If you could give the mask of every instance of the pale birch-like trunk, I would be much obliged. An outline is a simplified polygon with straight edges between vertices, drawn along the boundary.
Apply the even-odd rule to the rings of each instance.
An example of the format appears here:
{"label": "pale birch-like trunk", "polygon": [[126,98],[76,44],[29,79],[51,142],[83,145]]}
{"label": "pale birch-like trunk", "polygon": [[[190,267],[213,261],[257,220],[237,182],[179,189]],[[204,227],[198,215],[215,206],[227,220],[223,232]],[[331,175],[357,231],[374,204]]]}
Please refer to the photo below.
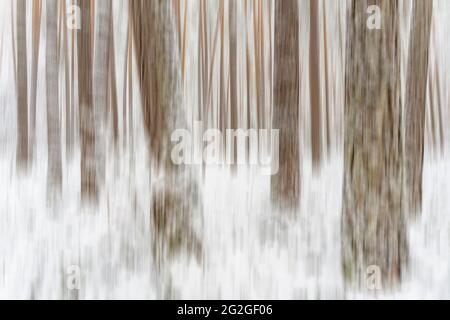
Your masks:
{"label": "pale birch-like trunk", "polygon": [[[342,219],[342,260],[344,276],[348,284],[364,288],[369,271],[379,270],[383,287],[391,287],[400,281],[407,258],[407,243],[404,214],[402,209],[402,183],[404,154],[403,149],[401,100],[400,93],[400,59],[399,14],[398,1],[386,0],[371,1],[363,0],[352,0],[347,15],[347,36],[345,88],[344,181]],[[378,5],[381,10],[382,26],[380,30],[366,28],[367,8],[369,4]]]}
{"label": "pale birch-like trunk", "polygon": [[274,86],[273,129],[279,129],[279,171],[271,179],[271,198],[276,207],[289,210],[299,207],[300,187],[299,146],[299,34],[299,17],[297,0],[277,0],[275,4],[274,63]]}
{"label": "pale birch-like trunk", "polygon": [[[405,114],[405,167],[404,181],[405,193],[405,209],[408,214],[414,216],[421,212],[422,194],[422,178],[424,151],[424,138],[425,118],[429,55],[429,49],[433,2],[430,0],[425,1],[419,0],[414,0],[413,3],[408,62],[407,71]],[[430,101],[433,101],[433,91],[429,90]],[[434,108],[434,103],[431,103],[430,108]],[[432,119],[434,122],[434,115],[432,112]]]}

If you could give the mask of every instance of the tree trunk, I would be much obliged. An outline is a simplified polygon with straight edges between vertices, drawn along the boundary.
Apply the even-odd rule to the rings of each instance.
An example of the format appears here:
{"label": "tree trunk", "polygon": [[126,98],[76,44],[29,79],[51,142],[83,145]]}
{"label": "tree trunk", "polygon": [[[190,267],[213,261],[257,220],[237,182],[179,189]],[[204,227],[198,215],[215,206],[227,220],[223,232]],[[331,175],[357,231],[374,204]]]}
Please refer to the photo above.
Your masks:
{"label": "tree trunk", "polygon": [[[402,117],[400,95],[400,51],[398,18],[399,14],[398,1],[386,0],[371,1],[353,0],[347,14],[347,47],[346,52],[344,178],[342,224],[342,257],[344,276],[348,283],[360,287],[364,284],[369,266],[379,266],[382,283],[390,288],[399,281],[407,258],[407,249],[405,223],[402,207],[402,186],[403,164]],[[382,25],[380,30],[366,28],[367,10],[369,3],[377,5],[381,9]]]}
{"label": "tree trunk", "polygon": [[319,2],[316,0],[310,0],[310,33],[309,56],[309,68],[310,90],[311,134],[311,148],[313,169],[317,169],[320,165],[321,159],[321,105],[320,74],[320,59],[319,36],[319,19],[318,6]]}
{"label": "tree trunk", "polygon": [[181,252],[185,252],[199,256],[201,252],[201,245],[196,235],[191,222],[192,214],[199,208],[198,199],[200,195],[196,175],[184,165],[175,165],[171,160],[171,133],[176,129],[187,128],[187,123],[182,102],[181,72],[175,25],[175,18],[170,1],[131,0],[130,7],[132,14],[135,49],[144,119],[145,130],[149,140],[149,149],[154,165],[163,178],[159,181],[154,183],[153,189],[151,211],[153,232],[153,251],[158,269],[163,270],[162,265],[166,260]]}
{"label": "tree trunk", "polygon": [[111,19],[111,1],[103,1],[96,1],[96,24],[94,44],[95,44],[94,56],[93,92],[95,120],[95,154],[97,178],[97,184],[103,184],[105,177],[106,147],[106,132],[108,100],[108,81],[110,37]]}
{"label": "tree trunk", "polygon": [[[414,216],[421,212],[422,194],[422,176],[424,152],[424,138],[425,118],[428,66],[428,57],[433,4],[431,0],[426,1],[418,0],[414,0],[413,3],[408,62],[406,90],[405,119],[406,123],[405,130],[405,172],[404,176],[405,198],[405,209],[408,214]],[[433,91],[431,89],[428,94],[433,95]],[[434,104],[429,107],[433,108]]]}
{"label": "tree trunk", "polygon": [[271,178],[271,194],[272,202],[281,209],[295,209],[299,206],[300,186],[299,147],[299,45],[298,41],[299,25],[298,0],[277,0],[275,4],[275,23],[274,72],[274,95],[273,128],[280,130],[279,153],[279,171]]}
{"label": "tree trunk", "polygon": [[16,32],[17,50],[17,145],[16,158],[17,170],[20,172],[27,171],[29,163],[28,140],[28,111],[27,68],[27,55],[26,32],[26,0],[17,0],[16,4],[17,6],[17,28]]}
{"label": "tree trunk", "polygon": [[[237,73],[237,45],[236,14],[236,0],[229,0],[229,50],[230,82],[230,111],[231,121],[230,128],[234,130],[238,129],[238,114],[237,85],[238,80]],[[232,152],[232,165],[233,171],[234,173],[236,168],[237,162],[237,141],[229,141],[231,147],[230,151]]]}
{"label": "tree trunk", "polygon": [[[109,32],[109,55],[108,59],[109,63],[109,90],[111,105],[111,120],[113,135],[114,146],[116,149],[118,142],[118,130],[119,132],[118,123],[118,112],[117,89],[116,71],[115,52],[114,25],[113,24],[112,13],[111,14],[111,24]],[[112,7],[109,8],[112,10]]]}
{"label": "tree trunk", "polygon": [[46,10],[47,14],[46,21],[46,76],[47,110],[47,128],[48,150],[48,183],[50,195],[61,193],[62,178],[62,164],[59,107],[59,99],[58,95],[59,89],[59,83],[58,74],[59,66],[57,62],[58,58],[57,34],[58,30],[57,25],[58,12],[57,7],[57,0],[47,0],[46,5]]}
{"label": "tree trunk", "polygon": [[37,86],[38,60],[39,54],[40,38],[41,16],[41,0],[33,0],[32,5],[32,55],[31,74],[31,78],[30,117],[30,138],[29,142],[30,146],[30,159],[33,159],[36,147],[36,108]]}
{"label": "tree trunk", "polygon": [[77,3],[81,7],[82,23],[81,30],[78,30],[78,74],[80,117],[80,133],[81,155],[81,197],[83,202],[96,203],[98,190],[96,178],[95,139],[95,118],[92,97],[92,69],[91,12],[91,1],[82,0]]}

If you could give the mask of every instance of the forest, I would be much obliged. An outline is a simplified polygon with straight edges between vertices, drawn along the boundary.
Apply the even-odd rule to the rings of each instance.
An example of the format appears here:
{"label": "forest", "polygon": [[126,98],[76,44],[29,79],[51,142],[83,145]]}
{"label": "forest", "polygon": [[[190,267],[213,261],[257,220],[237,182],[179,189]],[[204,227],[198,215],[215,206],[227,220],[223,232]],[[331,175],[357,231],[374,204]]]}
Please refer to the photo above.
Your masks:
{"label": "forest", "polygon": [[0,299],[345,299],[450,298],[450,161],[446,120],[450,119],[449,72],[450,1],[443,0],[0,0]]}

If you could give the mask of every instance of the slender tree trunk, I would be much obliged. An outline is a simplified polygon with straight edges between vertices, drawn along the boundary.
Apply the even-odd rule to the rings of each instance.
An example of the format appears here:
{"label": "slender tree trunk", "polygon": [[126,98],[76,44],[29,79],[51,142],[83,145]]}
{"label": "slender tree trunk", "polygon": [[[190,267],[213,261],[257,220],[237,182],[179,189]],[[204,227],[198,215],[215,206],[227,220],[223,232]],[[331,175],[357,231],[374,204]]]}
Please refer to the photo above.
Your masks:
{"label": "slender tree trunk", "polygon": [[48,150],[48,183],[50,195],[61,193],[62,178],[61,139],[60,128],[59,105],[59,98],[58,96],[59,88],[58,69],[59,71],[58,58],[58,51],[57,40],[58,34],[57,21],[58,15],[57,0],[47,0],[46,5],[46,10],[47,14],[46,21],[46,76],[47,110],[47,128]]}
{"label": "slender tree trunk", "polygon": [[[230,102],[231,124],[230,128],[235,131],[238,127],[238,114],[237,85],[238,81],[237,72],[237,45],[236,14],[236,0],[229,0],[229,55],[230,77]],[[236,169],[237,159],[237,141],[232,140],[231,142],[232,161],[233,164],[232,168]]]}
{"label": "slender tree trunk", "polygon": [[320,166],[321,158],[321,100],[320,98],[321,94],[320,85],[320,62],[319,29],[319,25],[318,0],[310,0],[310,33],[309,56],[309,68],[310,90],[311,128],[311,148],[313,168],[316,169]]}
{"label": "slender tree trunk", "polygon": [[17,52],[17,145],[16,158],[17,170],[20,172],[27,171],[29,163],[28,136],[28,103],[27,74],[27,55],[26,32],[26,0],[16,0],[17,9],[17,22],[16,32]]}
{"label": "slender tree trunk", "polygon": [[162,179],[153,186],[151,214],[154,231],[153,236],[153,251],[158,269],[163,272],[163,262],[181,251],[196,255],[200,258],[201,246],[191,223],[192,216],[198,206],[199,191],[196,176],[187,166],[174,164],[171,160],[171,134],[173,130],[187,127],[187,121],[182,104],[181,72],[179,54],[176,38],[175,17],[169,1],[130,0],[130,6],[132,14],[135,49],[144,119],[145,130],[149,140],[149,148],[155,168],[159,169]]}
{"label": "slender tree trunk", "polygon": [[108,81],[110,37],[111,17],[111,1],[102,1],[96,1],[96,24],[94,44],[95,44],[94,56],[93,92],[95,120],[95,142],[97,182],[103,184],[105,177],[106,147],[106,136],[108,89]]}
{"label": "slender tree trunk", "polygon": [[95,118],[92,94],[92,58],[91,21],[91,1],[83,0],[78,2],[81,9],[82,21],[81,30],[78,30],[78,85],[80,113],[80,133],[81,155],[81,197],[83,202],[97,203],[98,197],[98,189],[96,176],[95,141]]}
{"label": "slender tree trunk", "polygon": [[[118,139],[118,112],[117,89],[116,70],[115,53],[115,49],[114,28],[112,16],[112,10],[111,12],[111,25],[109,31],[109,66],[109,90],[111,105],[111,120],[113,135],[114,146],[117,147]],[[110,6],[110,11],[112,8]]]}
{"label": "slender tree trunk", "polygon": [[[344,178],[342,224],[342,257],[344,276],[350,285],[365,286],[369,267],[376,266],[381,272],[380,276],[384,286],[391,287],[399,281],[407,258],[407,243],[402,203],[402,181],[404,156],[402,133],[402,117],[400,95],[400,61],[399,16],[398,1],[386,0],[369,1],[353,0],[347,14],[347,47],[346,52]],[[366,11],[369,4],[376,4],[381,10],[382,26],[380,30],[366,28],[367,15]]]}
{"label": "slender tree trunk", "polygon": [[37,86],[38,60],[39,54],[40,38],[41,16],[41,0],[33,0],[32,5],[32,54],[31,77],[31,89],[30,106],[30,138],[29,142],[30,146],[30,159],[33,159],[35,151],[36,145],[36,106]]}
{"label": "slender tree trunk", "polygon": [[299,26],[298,0],[277,0],[275,4],[275,36],[274,59],[274,92],[273,129],[280,129],[279,154],[279,172],[271,177],[271,197],[274,204],[282,209],[294,209],[298,207],[300,194],[299,139],[299,44],[298,40]]}
{"label": "slender tree trunk", "polygon": [[70,30],[67,30],[66,26],[67,16],[67,12],[66,4],[63,2],[61,5],[62,17],[62,22],[61,31],[63,34],[63,53],[64,65],[65,87],[65,140],[66,156],[66,160],[70,159],[72,154],[73,148],[73,134],[72,129],[74,101],[72,100],[73,95],[72,91],[73,73],[70,72],[70,67],[71,59],[73,59],[73,54],[71,58],[69,51],[69,38]]}
{"label": "slender tree trunk", "polygon": [[[432,8],[433,4],[432,0],[425,1],[419,0],[414,0],[413,3],[407,75],[406,92],[405,115],[406,124],[405,129],[405,173],[404,177],[405,195],[405,210],[413,216],[420,213],[422,200],[422,176],[424,152],[424,139],[425,117],[427,87],[430,35],[432,15]],[[430,86],[430,101],[433,101],[433,92]],[[432,113],[432,119],[434,122],[434,114]],[[433,136],[435,131],[433,126]],[[430,108],[434,106],[433,102]]]}
{"label": "slender tree trunk", "polygon": [[329,87],[329,62],[328,58],[329,54],[328,47],[328,40],[327,33],[328,35],[327,21],[326,8],[326,4],[324,1],[323,6],[323,26],[324,60],[324,72],[325,94],[325,101],[326,123],[326,146],[327,154],[329,155],[331,151],[331,120],[330,122],[331,114],[331,108],[330,101],[329,97],[331,94]]}

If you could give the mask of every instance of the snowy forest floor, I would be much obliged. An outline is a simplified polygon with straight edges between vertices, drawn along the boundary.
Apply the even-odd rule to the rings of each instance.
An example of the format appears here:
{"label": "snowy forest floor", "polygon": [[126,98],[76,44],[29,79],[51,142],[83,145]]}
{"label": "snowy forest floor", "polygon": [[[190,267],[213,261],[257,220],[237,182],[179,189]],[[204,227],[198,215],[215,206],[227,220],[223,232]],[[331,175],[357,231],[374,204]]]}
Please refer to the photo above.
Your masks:
{"label": "snowy forest floor", "polygon": [[[342,157],[337,156],[328,161],[317,176],[312,176],[308,163],[303,164],[301,210],[294,216],[270,212],[270,177],[261,175],[253,170],[240,170],[234,178],[225,169],[208,167],[202,189],[203,199],[202,239],[204,247],[204,255],[201,264],[181,257],[170,264],[167,277],[158,277],[152,264],[149,213],[150,178],[143,138],[136,144],[135,165],[130,168],[128,155],[108,159],[106,182],[97,209],[81,208],[79,198],[79,169],[77,156],[64,170],[62,201],[58,209],[49,209],[46,199],[46,161],[37,161],[29,177],[16,179],[12,148],[1,156],[0,165],[0,280],[0,298],[74,298],[66,286],[69,266],[75,265],[80,267],[81,280],[78,298],[162,298],[160,287],[170,287],[172,298],[294,298],[298,299],[337,298],[359,298],[362,294],[345,290],[341,275],[340,260],[340,223],[342,188]],[[410,227],[409,237],[410,251],[410,264],[401,288],[394,293],[369,295],[380,298],[449,298],[450,264],[450,199],[447,195],[450,190],[450,161],[446,158],[441,160],[426,161],[424,173],[424,208],[422,216]]]}

